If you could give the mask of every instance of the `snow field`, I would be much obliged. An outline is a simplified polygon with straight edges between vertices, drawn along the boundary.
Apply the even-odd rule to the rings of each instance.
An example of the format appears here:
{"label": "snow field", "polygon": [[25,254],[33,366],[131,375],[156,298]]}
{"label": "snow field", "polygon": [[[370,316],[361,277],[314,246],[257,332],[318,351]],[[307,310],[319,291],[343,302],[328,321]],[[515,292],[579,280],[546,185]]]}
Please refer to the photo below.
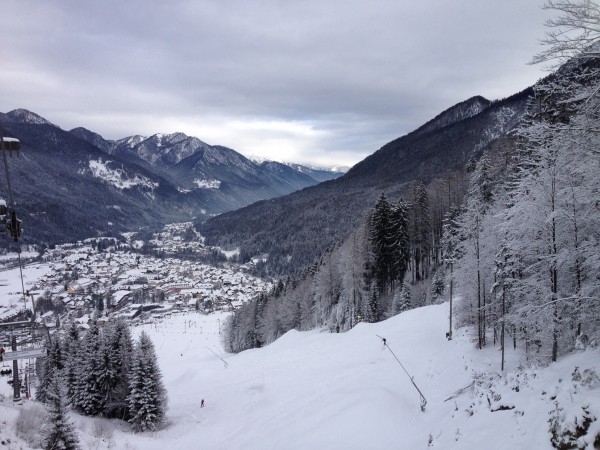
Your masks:
{"label": "snow field", "polygon": [[[522,359],[520,351],[507,348],[507,374],[499,376],[500,347],[477,350],[465,330],[457,330],[452,341],[446,341],[448,304],[413,309],[378,324],[360,324],[348,333],[332,334],[315,330],[307,332],[291,331],[269,346],[232,355],[222,353],[219,330],[228,313],[205,316],[193,312],[172,315],[155,324],[140,325],[133,329],[135,337],[144,329],[153,339],[169,398],[166,428],[156,433],[131,434],[127,425],[114,420],[111,436],[94,437],[94,419],[73,415],[84,448],[151,449],[224,449],[412,449],[550,449],[549,420],[558,400],[563,425],[573,423],[576,416],[581,424],[581,405],[588,405],[591,414],[600,419],[600,381],[588,387],[572,381],[573,367],[600,369],[600,350],[589,350],[566,357],[544,369],[518,369]],[[425,412],[419,409],[419,395],[402,369],[376,335],[383,336],[428,400]],[[0,430],[10,432],[16,414],[12,402],[6,401],[0,407]],[[588,436],[593,436],[600,431],[599,420],[592,423]],[[207,406],[199,408],[203,397]]]}
{"label": "snow field", "polygon": [[[218,320],[223,321],[225,315],[201,316],[194,314],[174,316],[161,326],[144,325],[155,344],[169,395],[169,426],[152,437],[133,436],[130,440],[141,448],[156,449],[169,442],[179,448],[234,449],[405,449],[426,448],[431,435],[431,446],[444,449],[488,449],[550,448],[548,426],[549,412],[554,409],[552,389],[565,393],[574,366],[589,367],[598,361],[598,351],[576,354],[544,370],[511,372],[519,366],[520,353],[507,349],[509,376],[502,378],[489,375],[499,368],[499,347],[478,351],[464,331],[458,330],[453,341],[446,341],[447,304],[411,310],[379,324],[360,324],[346,334],[332,334],[316,331],[288,333],[270,346],[224,357],[228,367],[206,347],[219,354]],[[425,413],[419,409],[419,395],[402,369],[376,336],[386,337],[388,344],[404,365],[428,400]],[[591,403],[598,417],[599,394],[597,386],[594,390],[582,390],[569,399],[574,414],[582,401]],[[191,334],[182,324],[186,320],[202,321],[203,334]],[[447,401],[455,392],[472,384],[474,374],[481,374],[482,383]],[[490,412],[504,405],[513,409]],[[202,397],[207,407],[199,408]],[[518,382],[519,392],[512,390]]]}

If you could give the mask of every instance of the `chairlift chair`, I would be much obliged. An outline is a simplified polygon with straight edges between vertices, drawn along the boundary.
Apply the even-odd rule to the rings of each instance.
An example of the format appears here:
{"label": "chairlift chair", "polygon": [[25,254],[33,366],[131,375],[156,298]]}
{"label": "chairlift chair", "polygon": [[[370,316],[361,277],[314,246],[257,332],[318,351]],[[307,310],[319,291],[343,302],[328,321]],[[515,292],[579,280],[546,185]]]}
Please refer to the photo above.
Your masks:
{"label": "chairlift chair", "polygon": [[3,146],[0,150],[7,151],[11,154],[15,151],[19,155],[20,146],[20,142],[18,139],[14,138],[3,137],[2,141],[3,145]]}
{"label": "chairlift chair", "polygon": [[10,221],[6,224],[6,229],[15,242],[18,241],[21,234],[21,226],[22,220],[18,219],[14,210],[12,210],[10,214]]}
{"label": "chairlift chair", "polygon": [[5,227],[7,222],[7,212],[8,214],[7,207],[7,203],[5,199],[0,198],[0,232],[1,232],[5,231]]}

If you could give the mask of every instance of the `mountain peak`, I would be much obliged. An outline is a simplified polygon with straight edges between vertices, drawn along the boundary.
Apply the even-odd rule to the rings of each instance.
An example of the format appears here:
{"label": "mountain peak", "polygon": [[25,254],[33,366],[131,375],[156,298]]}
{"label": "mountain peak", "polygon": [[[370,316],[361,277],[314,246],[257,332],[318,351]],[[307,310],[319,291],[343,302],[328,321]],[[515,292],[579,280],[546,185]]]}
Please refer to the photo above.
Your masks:
{"label": "mountain peak", "polygon": [[422,134],[437,130],[474,116],[480,113],[489,107],[493,103],[481,96],[474,96],[447,109],[435,117],[413,132],[417,134]]}
{"label": "mountain peak", "polygon": [[54,126],[52,123],[40,116],[32,112],[22,108],[18,108],[7,113],[6,117],[13,122],[43,125],[50,125]]}
{"label": "mountain peak", "polygon": [[130,148],[131,148],[147,139],[148,139],[148,137],[139,135],[134,135],[119,139],[115,142],[119,146],[124,146]]}
{"label": "mountain peak", "polygon": [[157,133],[148,138],[149,141],[156,143],[157,146],[168,145],[173,145],[188,139],[195,139],[191,138],[182,132],[175,132],[169,134],[161,133]]}
{"label": "mountain peak", "polygon": [[105,139],[99,134],[89,130],[83,127],[77,127],[70,130],[69,133],[70,133],[77,137],[94,145],[107,153],[112,153],[114,146],[114,142]]}
{"label": "mountain peak", "polygon": [[69,132],[79,137],[90,137],[103,139],[104,138],[100,135],[83,127],[78,127],[71,129]]}

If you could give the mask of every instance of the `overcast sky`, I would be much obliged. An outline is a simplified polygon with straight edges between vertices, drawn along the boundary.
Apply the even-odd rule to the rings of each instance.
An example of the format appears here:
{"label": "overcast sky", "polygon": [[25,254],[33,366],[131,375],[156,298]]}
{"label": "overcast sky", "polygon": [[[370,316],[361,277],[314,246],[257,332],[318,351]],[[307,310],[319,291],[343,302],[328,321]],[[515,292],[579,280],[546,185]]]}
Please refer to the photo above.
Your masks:
{"label": "overcast sky", "polygon": [[547,13],[541,9],[541,0],[225,0],[201,1],[109,0],[97,1],[63,0],[59,1],[3,0],[0,6],[1,27],[0,36],[0,112],[20,108],[30,109],[66,130],[82,125],[108,139],[181,131],[211,144],[226,145],[244,154],[285,161],[321,164],[354,164],[389,141],[412,130],[450,106],[477,94],[490,99],[504,98],[527,87],[545,74],[541,67],[526,64],[539,49]]}

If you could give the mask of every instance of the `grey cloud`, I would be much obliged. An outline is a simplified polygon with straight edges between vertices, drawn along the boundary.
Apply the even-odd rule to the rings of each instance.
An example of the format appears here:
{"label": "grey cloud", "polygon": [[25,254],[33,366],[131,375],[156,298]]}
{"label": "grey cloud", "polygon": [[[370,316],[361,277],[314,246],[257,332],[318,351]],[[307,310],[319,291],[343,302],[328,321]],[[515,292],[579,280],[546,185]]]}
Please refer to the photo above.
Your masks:
{"label": "grey cloud", "polygon": [[[420,2],[338,0],[290,2],[277,0],[251,1],[132,1],[29,3],[11,0],[2,6],[8,20],[3,35],[2,59],[14,61],[12,72],[0,74],[2,111],[18,107],[29,108],[66,128],[82,125],[112,139],[129,134],[176,130],[151,129],[168,117],[171,124],[209,123],[222,128],[232,121],[309,122],[320,133],[303,142],[314,144],[314,158],[325,153],[355,161],[392,139],[404,134],[453,104],[478,94],[493,98],[506,96],[526,87],[542,75],[539,68],[526,65],[543,34],[544,12],[533,2],[518,0],[432,0]],[[266,138],[267,130],[254,133],[253,153],[260,154],[260,137]],[[283,136],[273,129],[273,139],[287,139],[291,147],[298,135]],[[312,149],[301,148],[307,158],[313,157]],[[243,143],[243,134],[232,140]],[[180,130],[194,134],[193,128]]]}

